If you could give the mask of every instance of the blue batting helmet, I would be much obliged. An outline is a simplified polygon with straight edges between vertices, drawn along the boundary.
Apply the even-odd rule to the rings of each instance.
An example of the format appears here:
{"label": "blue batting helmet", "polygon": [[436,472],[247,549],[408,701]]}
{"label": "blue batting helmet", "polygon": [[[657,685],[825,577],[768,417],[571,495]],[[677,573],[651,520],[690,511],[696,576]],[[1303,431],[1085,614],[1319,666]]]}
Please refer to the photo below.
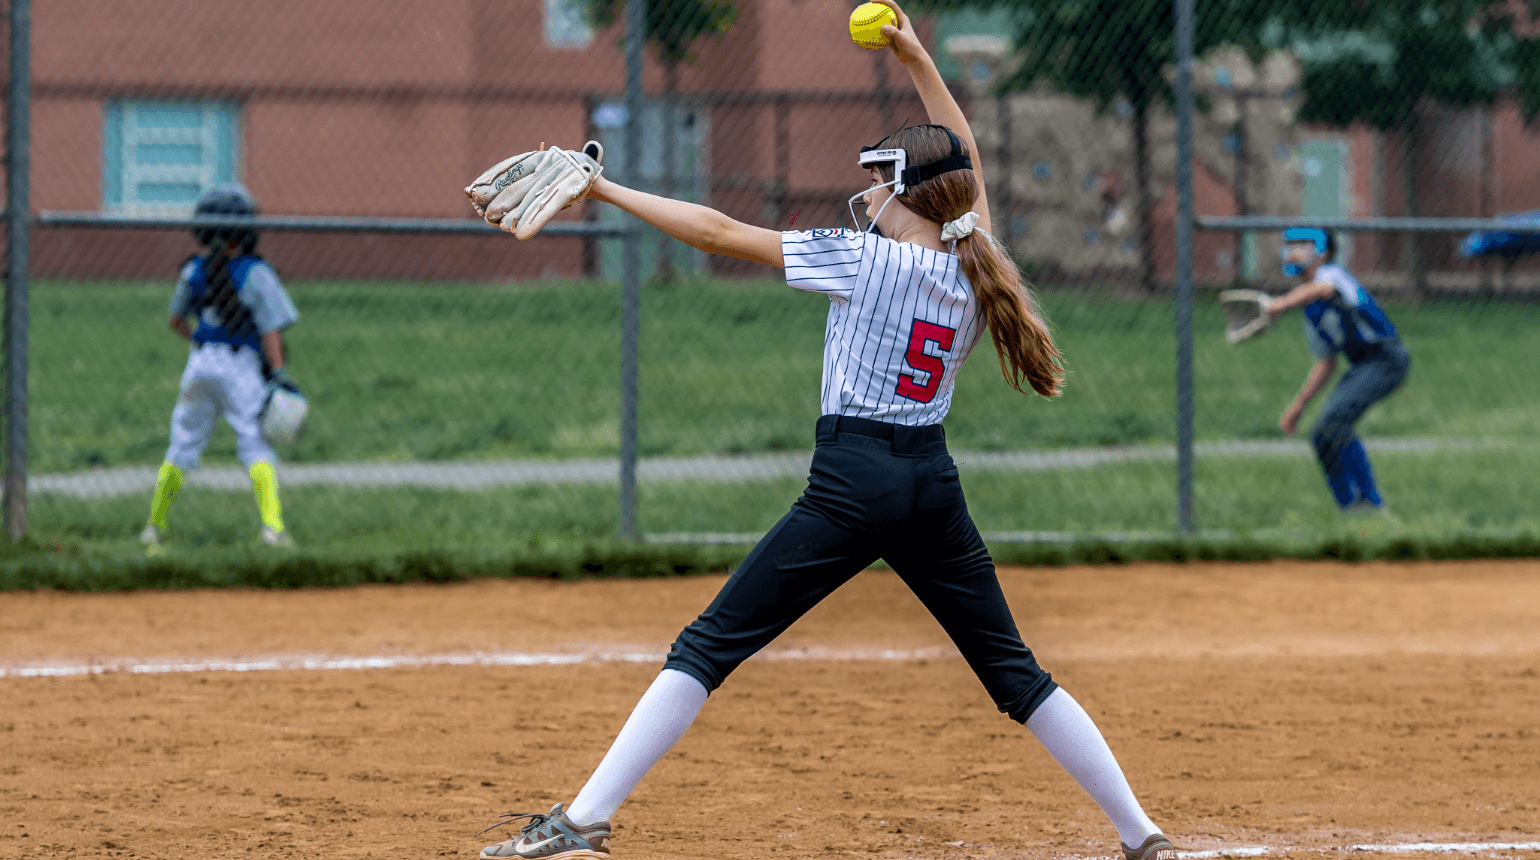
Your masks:
{"label": "blue batting helmet", "polygon": [[1290,277],[1296,277],[1304,273],[1303,268],[1287,260],[1287,245],[1296,242],[1311,242],[1320,256],[1327,258],[1334,256],[1336,251],[1336,243],[1330,233],[1325,230],[1317,228],[1292,228],[1284,231],[1282,236],[1285,247],[1280,250],[1280,256],[1283,260],[1283,273]]}

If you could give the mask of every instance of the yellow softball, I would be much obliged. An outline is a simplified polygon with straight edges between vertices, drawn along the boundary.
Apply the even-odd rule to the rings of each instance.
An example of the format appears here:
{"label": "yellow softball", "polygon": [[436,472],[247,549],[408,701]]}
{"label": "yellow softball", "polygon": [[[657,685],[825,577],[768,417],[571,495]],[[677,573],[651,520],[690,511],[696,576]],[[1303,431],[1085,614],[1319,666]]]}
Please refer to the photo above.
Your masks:
{"label": "yellow softball", "polygon": [[889,47],[890,41],[881,31],[882,26],[889,24],[897,26],[897,16],[890,7],[879,3],[867,2],[857,7],[852,13],[849,20],[850,35],[855,44],[867,50],[877,50]]}

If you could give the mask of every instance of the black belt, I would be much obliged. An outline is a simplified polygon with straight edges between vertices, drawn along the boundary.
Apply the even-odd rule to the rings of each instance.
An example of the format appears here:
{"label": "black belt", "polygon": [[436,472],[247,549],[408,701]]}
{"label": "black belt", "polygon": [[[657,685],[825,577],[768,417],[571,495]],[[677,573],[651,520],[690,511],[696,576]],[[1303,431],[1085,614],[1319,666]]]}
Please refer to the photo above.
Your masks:
{"label": "black belt", "polygon": [[245,345],[239,344],[215,342],[213,341],[194,341],[194,349],[200,349],[206,346],[227,346],[233,354]]}
{"label": "black belt", "polygon": [[914,426],[900,425],[859,417],[825,415],[818,418],[816,436],[819,442],[833,442],[837,433],[850,433],[893,442],[893,450],[904,452],[921,452],[926,445],[945,441],[945,434],[942,424]]}

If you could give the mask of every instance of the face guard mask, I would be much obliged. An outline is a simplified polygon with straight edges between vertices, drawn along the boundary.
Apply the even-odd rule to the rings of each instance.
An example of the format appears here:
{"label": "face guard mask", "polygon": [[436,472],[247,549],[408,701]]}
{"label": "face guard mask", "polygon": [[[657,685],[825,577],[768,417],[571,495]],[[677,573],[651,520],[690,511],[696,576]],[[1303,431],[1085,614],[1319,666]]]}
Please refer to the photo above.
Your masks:
{"label": "face guard mask", "polygon": [[[860,166],[868,169],[886,164],[893,165],[895,179],[873,188],[893,187],[893,192],[879,209],[865,232],[881,235],[876,225],[882,213],[895,197],[904,194],[908,187],[953,170],[972,169],[971,159],[962,153],[960,140],[951,130],[941,126],[929,126],[946,130],[951,142],[951,153],[947,156],[932,162],[910,167],[906,150],[899,148],[881,149],[869,146],[862,147],[858,160]],[[868,189],[853,196],[848,203],[852,224],[860,226],[853,204],[874,189]]]}
{"label": "face guard mask", "polygon": [[1284,247],[1279,252],[1282,263],[1282,272],[1289,277],[1301,277],[1305,272],[1305,268],[1297,263],[1288,260],[1289,244],[1297,242],[1313,242],[1318,258],[1323,258],[1327,252],[1328,244],[1328,236],[1324,230],[1313,228],[1291,228],[1283,232]]}
{"label": "face guard mask", "polygon": [[869,169],[884,164],[894,164],[895,179],[858,193],[849,199],[848,205],[851,216],[851,223],[859,228],[859,222],[854,207],[854,203],[864,198],[870,191],[890,186],[894,189],[864,232],[877,232],[877,220],[890,202],[905,190],[904,177],[907,164],[907,152],[901,148],[891,149],[878,149],[863,145],[858,161],[861,167]]}

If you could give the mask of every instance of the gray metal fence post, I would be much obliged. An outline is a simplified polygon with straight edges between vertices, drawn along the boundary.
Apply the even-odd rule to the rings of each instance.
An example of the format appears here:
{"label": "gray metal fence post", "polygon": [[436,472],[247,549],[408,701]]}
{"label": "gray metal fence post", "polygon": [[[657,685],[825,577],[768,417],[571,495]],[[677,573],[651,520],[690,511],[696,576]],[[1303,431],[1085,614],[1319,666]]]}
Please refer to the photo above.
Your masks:
{"label": "gray metal fence post", "polygon": [[1193,54],[1194,0],[1175,0],[1177,61],[1175,86],[1177,122],[1177,149],[1176,182],[1177,188],[1176,249],[1177,425],[1177,510],[1178,532],[1184,535],[1193,532],[1193,316],[1194,296],[1193,273],[1193,199],[1192,176],[1194,97],[1193,90]]}
{"label": "gray metal fence post", "polygon": [[[626,539],[636,538],[636,478],[638,422],[637,417],[640,314],[640,250],[641,232],[635,219],[627,214],[626,219],[632,229],[623,240],[622,291],[620,457],[619,535]],[[640,175],[642,114],[643,110],[642,52],[645,35],[644,22],[646,0],[625,0],[626,32],[625,36],[626,80],[625,103],[627,111],[624,146],[627,179],[633,186]]]}
{"label": "gray metal fence post", "polygon": [[4,329],[4,345],[6,365],[5,452],[3,483],[5,528],[10,540],[19,542],[27,529],[28,375],[29,304],[28,287],[30,192],[29,158],[30,128],[30,0],[10,0],[10,76],[6,160],[8,245]]}

